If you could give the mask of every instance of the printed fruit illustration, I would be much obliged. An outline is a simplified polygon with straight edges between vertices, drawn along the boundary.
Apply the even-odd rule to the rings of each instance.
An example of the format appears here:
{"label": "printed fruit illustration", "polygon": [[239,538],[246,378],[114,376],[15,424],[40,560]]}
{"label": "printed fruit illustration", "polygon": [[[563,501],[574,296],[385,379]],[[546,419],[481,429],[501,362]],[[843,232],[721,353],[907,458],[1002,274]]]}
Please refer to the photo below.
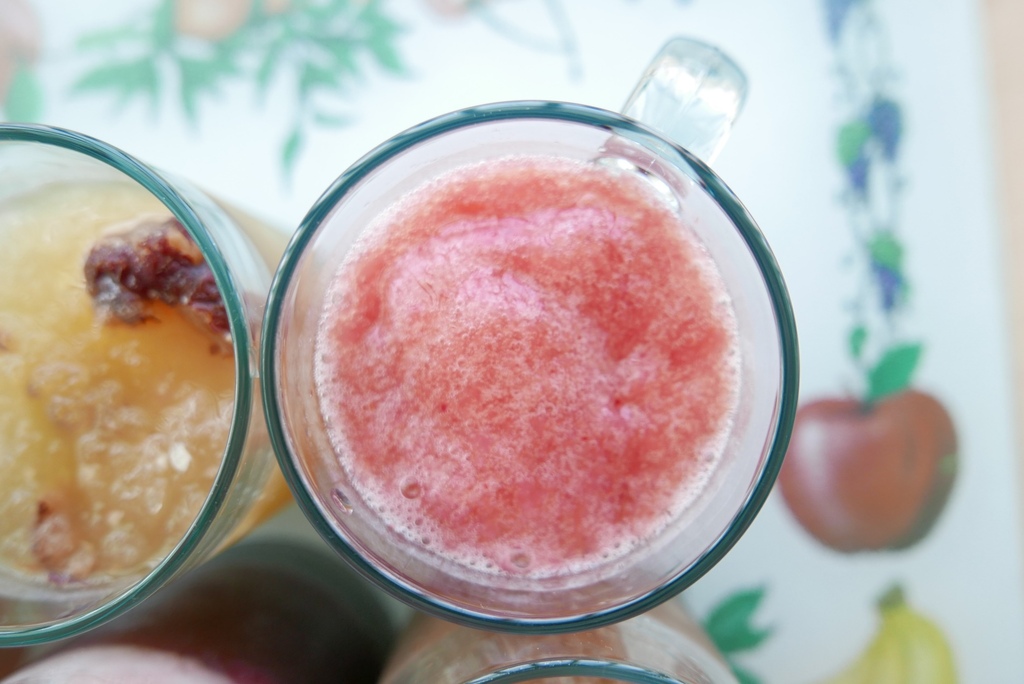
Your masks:
{"label": "printed fruit illustration", "polygon": [[790,510],[805,529],[825,545],[842,552],[904,548],[922,539],[931,529],[949,496],[955,477],[957,462],[957,439],[951,419],[941,404],[929,395],[909,388],[870,404],[853,398],[817,400],[803,405],[797,413],[792,439],[779,480],[780,490]]}
{"label": "printed fruit illustration", "polygon": [[443,16],[453,17],[465,15],[473,3],[472,0],[426,0],[427,5],[436,13]]}
{"label": "printed fruit illustration", "polygon": [[262,6],[264,14],[271,15],[276,15],[286,12],[291,6],[290,0],[264,0]]}
{"label": "printed fruit illustration", "polygon": [[835,73],[853,75],[840,80],[842,114],[834,140],[834,154],[844,177],[841,204],[854,239],[844,262],[856,280],[856,290],[843,304],[850,318],[845,347],[854,378],[851,397],[818,400],[802,406],[798,412],[791,444],[778,481],[785,501],[800,524],[823,544],[842,552],[905,548],[922,539],[932,528],[947,501],[956,475],[958,444],[952,419],[938,400],[914,388],[913,377],[927,344],[922,340],[908,337],[911,299],[920,295],[909,279],[907,231],[898,222],[905,181],[901,167],[902,141],[910,120],[888,76],[898,69],[886,59],[861,60],[863,50],[887,45],[887,38],[870,2],[858,0],[825,0],[827,30],[836,58]]}
{"label": "printed fruit illustration", "polygon": [[181,34],[212,41],[221,40],[231,35],[245,23],[251,11],[252,0],[176,0],[174,10],[175,29]]}
{"label": "printed fruit illustration", "polygon": [[906,603],[902,590],[897,586],[887,591],[877,603],[881,622],[874,638],[854,663],[841,673],[821,684],[956,684],[957,678],[955,664],[949,644],[942,632],[930,619],[917,612]]}
{"label": "printed fruit illustration", "polygon": [[492,1],[490,0],[424,0],[430,9],[439,15],[446,17],[461,17],[466,15],[475,9]]}
{"label": "printed fruit illustration", "polygon": [[0,0],[0,105],[4,102],[18,70],[35,63],[39,56],[41,37],[41,28],[37,17],[33,9],[26,0]]}
{"label": "printed fruit illustration", "polygon": [[[234,34],[249,18],[254,8],[254,0],[175,0],[174,15],[175,28],[180,34],[215,42],[222,40]],[[264,0],[261,5],[263,14],[270,16],[283,13],[290,8],[290,0]]]}

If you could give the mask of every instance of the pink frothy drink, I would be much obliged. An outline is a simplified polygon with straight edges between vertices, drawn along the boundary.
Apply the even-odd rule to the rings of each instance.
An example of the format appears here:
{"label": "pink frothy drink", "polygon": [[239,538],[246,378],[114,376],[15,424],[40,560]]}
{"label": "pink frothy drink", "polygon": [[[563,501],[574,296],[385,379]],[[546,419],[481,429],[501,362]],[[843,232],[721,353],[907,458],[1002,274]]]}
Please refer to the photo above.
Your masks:
{"label": "pink frothy drink", "polygon": [[280,263],[264,321],[261,380],[271,439],[297,502],[327,541],[367,577],[408,604],[454,621],[494,631],[563,632],[596,628],[641,613],[682,590],[714,566],[746,530],[768,495],[786,449],[797,400],[797,348],[791,308],[778,267],[755,223],[727,186],[696,155],[712,159],[727,135],[746,89],[741,71],[717,49],[694,41],[674,40],[658,54],[625,107],[630,116],[650,122],[661,134],[624,115],[580,105],[550,102],[512,102],[474,107],[438,117],[387,140],[343,173],[310,209]]}
{"label": "pink frothy drink", "polygon": [[740,381],[736,321],[726,286],[704,245],[662,193],[637,174],[593,163],[546,156],[514,156],[455,169],[406,195],[365,230],[330,282],[316,339],[315,372],[317,396],[337,461],[366,505],[375,509],[383,525],[425,551],[467,568],[520,577],[571,575],[635,552],[672,523],[703,488],[720,459],[738,403]]}

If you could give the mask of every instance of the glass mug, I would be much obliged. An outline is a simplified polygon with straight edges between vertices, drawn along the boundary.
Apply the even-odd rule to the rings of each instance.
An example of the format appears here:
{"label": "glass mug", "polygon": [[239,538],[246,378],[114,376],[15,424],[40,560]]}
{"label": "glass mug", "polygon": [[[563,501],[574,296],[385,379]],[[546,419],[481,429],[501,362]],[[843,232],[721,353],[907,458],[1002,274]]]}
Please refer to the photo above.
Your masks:
{"label": "glass mug", "polygon": [[568,634],[514,634],[471,629],[419,613],[414,617],[391,654],[378,684],[475,684],[534,681],[552,684],[582,684],[616,682],[637,682],[651,684],[736,684],[737,680],[724,659],[701,628],[692,619],[678,600],[670,600],[643,614],[618,623],[593,630]]}
{"label": "glass mug", "polygon": [[[286,250],[272,287],[264,325],[261,381],[270,434],[283,471],[303,511],[325,539],[369,578],[411,606],[456,622],[491,630],[561,632],[599,627],[645,611],[690,585],[716,563],[746,530],[771,489],[788,443],[797,397],[797,340],[789,297],[774,257],[750,215],[723,182],[693,153],[673,142],[679,139],[710,158],[718,151],[742,102],[746,79],[718,49],[678,38],[659,52],[621,115],[585,106],[550,102],[512,102],[476,107],[441,116],[388,140],[348,169],[311,208]],[[727,299],[734,313],[734,401],[725,431],[699,442],[719,449],[710,456],[659,451],[665,464],[715,458],[710,474],[671,513],[671,521],[629,536],[631,520],[619,526],[619,540],[572,566],[540,565],[542,554],[590,535],[591,516],[610,500],[617,516],[662,505],[639,484],[622,499],[633,472],[612,458],[593,468],[585,463],[595,451],[554,473],[546,470],[548,457],[577,448],[573,434],[544,452],[545,440],[576,418],[543,395],[529,413],[519,411],[522,396],[542,395],[546,376],[564,372],[560,365],[532,365],[530,352],[516,357],[517,311],[542,323],[522,334],[573,347],[576,333],[571,325],[553,333],[544,316],[562,304],[521,285],[534,275],[532,263],[548,259],[556,239],[543,231],[522,238],[520,217],[509,218],[492,208],[564,191],[560,175],[510,181],[520,192],[476,186],[494,164],[503,169],[551,158],[609,181],[570,196],[560,217],[600,213],[604,194],[627,206],[634,191],[685,226],[674,231],[694,235],[720,275],[722,290],[708,309]],[[396,321],[421,321],[433,335],[431,312],[442,307],[453,317],[499,299],[484,334],[467,325],[457,337],[399,334]],[[532,241],[533,256],[485,273],[458,271],[460,254],[502,242]],[[578,298],[613,311],[625,292],[592,277]],[[507,433],[474,431],[483,420],[531,438],[504,456],[492,445]],[[598,268],[583,258],[553,265],[543,278],[568,280]],[[475,400],[473,423],[461,404],[430,393],[458,380],[460,396]],[[441,249],[415,231],[436,219]],[[460,204],[459,219],[444,229],[446,204]],[[401,273],[386,251],[398,244],[407,269]],[[529,543],[529,535],[543,527],[551,548]],[[546,409],[560,416],[537,427],[528,422]],[[501,374],[522,384],[495,388],[486,383]],[[699,415],[704,401],[696,401],[694,426],[720,425]],[[632,333],[627,326],[598,333],[610,340]],[[585,383],[587,360],[567,357]],[[665,300],[674,307],[682,284],[676,279]],[[629,420],[630,405],[615,404],[618,419]],[[456,267],[457,277],[434,269],[438,263]],[[648,481],[661,488],[657,467],[651,466]],[[591,468],[589,475],[573,478],[570,467]],[[642,467],[648,451],[629,454]],[[325,399],[340,386],[343,399]],[[491,405],[479,396],[504,397]],[[338,310],[347,329],[333,321]],[[614,234],[614,220],[601,229]]]}
{"label": "glass mug", "polygon": [[4,404],[0,432],[4,453],[0,470],[0,647],[34,644],[74,635],[122,613],[292,500],[275,464],[260,405],[260,389],[256,376],[259,330],[272,271],[286,238],[269,227],[222,206],[184,181],[170,178],[103,142],[69,131],[44,126],[0,124],[0,229],[4,246],[0,319],[0,399]]}

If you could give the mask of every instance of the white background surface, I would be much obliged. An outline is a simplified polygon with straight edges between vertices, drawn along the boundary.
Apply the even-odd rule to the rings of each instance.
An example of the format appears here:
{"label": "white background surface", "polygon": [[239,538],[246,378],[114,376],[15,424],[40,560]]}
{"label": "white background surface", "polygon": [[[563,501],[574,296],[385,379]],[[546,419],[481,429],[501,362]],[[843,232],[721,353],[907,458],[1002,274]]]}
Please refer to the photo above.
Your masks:
{"label": "white background surface", "polygon": [[[567,56],[529,49],[500,35],[474,15],[444,19],[419,0],[390,0],[382,6],[406,28],[396,42],[409,74],[396,78],[368,64],[348,103],[349,127],[316,130],[288,183],[280,170],[279,155],[293,107],[291,83],[279,79],[261,106],[245,82],[224,87],[221,100],[201,103],[199,124],[188,125],[177,102],[168,98],[155,114],[139,103],[115,108],[106,96],[69,96],[70,86],[85,70],[74,41],[88,30],[110,26],[150,5],[139,0],[106,0],[102,3],[35,0],[43,21],[47,54],[39,69],[46,95],[45,121],[94,135],[292,229],[315,199],[344,168],[380,141],[430,116],[477,103],[514,99],[568,100],[616,109],[660,44],[676,33],[698,37],[723,47],[745,68],[752,84],[747,107],[728,146],[714,166],[756,216],[774,249],[790,286],[802,342],[802,398],[838,393],[850,379],[844,349],[848,320],[843,307],[852,290],[852,275],[841,266],[852,245],[838,198],[843,182],[832,152],[840,111],[820,1],[692,0],[563,0],[583,68],[576,78]],[[906,552],[846,556],[828,552],[796,527],[776,493],[731,555],[685,594],[698,617],[728,593],[740,587],[765,586],[768,592],[757,621],[775,629],[763,646],[739,660],[767,682],[802,684],[831,676],[860,652],[876,630],[875,598],[896,579],[905,583],[910,601],[937,622],[953,643],[962,682],[999,684],[1024,681],[1024,609],[1007,335],[999,265],[988,106],[978,9],[970,0],[889,0],[874,3],[889,32],[906,119],[902,167],[908,186],[903,196],[902,227],[915,299],[908,327],[928,345],[915,383],[942,397],[958,425],[962,466],[948,507],[931,536]],[[493,10],[511,23],[553,41],[558,38],[543,0],[498,0]]]}

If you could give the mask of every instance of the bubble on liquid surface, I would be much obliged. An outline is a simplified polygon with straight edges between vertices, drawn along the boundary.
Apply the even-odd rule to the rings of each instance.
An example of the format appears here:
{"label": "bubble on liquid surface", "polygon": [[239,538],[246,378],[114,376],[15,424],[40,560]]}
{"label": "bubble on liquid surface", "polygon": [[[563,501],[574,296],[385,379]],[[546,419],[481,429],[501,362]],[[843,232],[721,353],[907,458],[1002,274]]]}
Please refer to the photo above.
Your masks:
{"label": "bubble on liquid surface", "polygon": [[415,499],[421,496],[423,489],[421,484],[415,480],[407,480],[401,484],[401,490],[402,496],[408,499]]}
{"label": "bubble on liquid surface", "polygon": [[351,514],[353,511],[353,506],[345,493],[338,488],[334,488],[331,492],[331,500],[340,511],[345,514]]}
{"label": "bubble on liquid surface", "polygon": [[530,557],[526,553],[518,552],[520,553],[513,554],[511,558],[511,563],[516,567],[520,569],[525,569],[529,567],[531,563]]}

